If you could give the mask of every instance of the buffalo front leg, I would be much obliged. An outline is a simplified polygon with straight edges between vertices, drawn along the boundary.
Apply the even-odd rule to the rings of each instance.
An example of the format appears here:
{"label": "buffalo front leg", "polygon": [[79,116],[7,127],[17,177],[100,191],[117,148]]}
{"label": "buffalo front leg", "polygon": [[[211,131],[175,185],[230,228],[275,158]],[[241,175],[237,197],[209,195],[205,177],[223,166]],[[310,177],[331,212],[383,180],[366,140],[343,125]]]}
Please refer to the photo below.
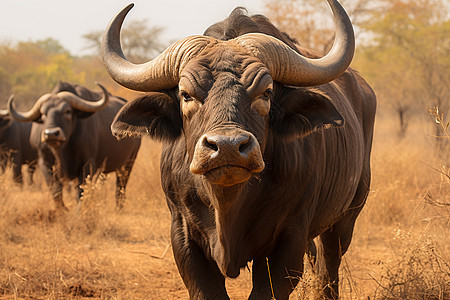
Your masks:
{"label": "buffalo front leg", "polygon": [[36,165],[36,161],[34,161],[30,163],[29,164],[27,168],[27,171],[29,179],[29,184],[32,185],[34,184],[33,176],[35,171]]}
{"label": "buffalo front leg", "polygon": [[51,183],[50,187],[53,200],[55,204],[55,206],[57,210],[67,210],[67,209],[64,204],[63,199],[63,194],[62,189],[63,185],[62,184],[59,180],[55,179],[51,182]]}
{"label": "buffalo front leg", "polygon": [[341,220],[336,223],[329,229],[320,235],[319,241],[321,244],[318,253],[318,263],[320,264],[323,260],[325,265],[326,273],[321,275],[324,287],[325,297],[329,299],[339,299],[339,269],[342,257],[347,251],[350,245],[352,239],[353,231],[356,219],[360,212],[368,195],[368,187],[366,183],[360,183],[351,205]]}
{"label": "buffalo front leg", "polygon": [[215,262],[206,258],[202,250],[199,246],[189,235],[181,215],[177,215],[172,219],[171,236],[173,253],[178,269],[183,281],[189,292],[190,299],[229,299],[225,286],[225,279],[218,268]]}
{"label": "buffalo front leg", "polygon": [[280,240],[272,253],[267,257],[256,259],[253,262],[253,288],[249,299],[268,299],[287,300],[303,274],[303,256],[305,252],[306,244],[306,237],[304,240],[297,238],[300,236],[290,236]]}
{"label": "buffalo front leg", "polygon": [[125,192],[126,188],[134,162],[134,157],[133,160],[129,160],[126,164],[116,171],[116,207],[118,210],[122,209],[125,201]]}
{"label": "buffalo front leg", "polygon": [[52,167],[51,165],[47,165],[44,160],[40,159],[39,159],[38,163],[46,182],[50,189],[53,200],[55,204],[55,208],[58,210],[67,210],[63,202],[63,199],[62,184],[58,177],[56,173],[52,171]]}
{"label": "buffalo front leg", "polygon": [[13,163],[13,178],[16,183],[20,186],[23,186],[23,178],[21,169],[21,165],[16,163]]}
{"label": "buffalo front leg", "polygon": [[21,167],[21,161],[20,154],[16,153],[13,153],[11,157],[11,161],[13,173],[13,179],[19,186],[23,186],[23,179]]}

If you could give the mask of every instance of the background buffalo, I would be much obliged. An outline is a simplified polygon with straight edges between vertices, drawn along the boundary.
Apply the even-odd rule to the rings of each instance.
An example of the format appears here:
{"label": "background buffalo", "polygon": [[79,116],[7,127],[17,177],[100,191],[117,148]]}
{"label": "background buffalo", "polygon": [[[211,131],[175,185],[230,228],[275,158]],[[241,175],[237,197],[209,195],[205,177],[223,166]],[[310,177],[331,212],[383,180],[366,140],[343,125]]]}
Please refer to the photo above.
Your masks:
{"label": "background buffalo", "polygon": [[9,161],[12,163],[13,175],[14,180],[19,184],[23,184],[22,165],[28,165],[28,171],[30,180],[32,183],[32,178],[37,160],[37,150],[31,146],[29,139],[31,130],[31,123],[25,123],[19,122],[12,118],[6,110],[0,110],[0,171],[3,173]]}
{"label": "background buffalo", "polygon": [[78,186],[78,200],[80,200],[83,191],[82,186],[88,176],[94,176],[98,172],[110,173],[115,170],[117,176],[116,203],[118,208],[122,207],[125,194],[126,185],[140,145],[140,140],[133,138],[117,141],[112,135],[109,128],[113,118],[120,108],[126,103],[124,99],[112,96],[101,84],[102,93],[92,91],[82,86],[61,82],[52,92],[44,95],[38,99],[30,111],[23,113],[17,112],[13,106],[13,97],[8,103],[8,110],[15,119],[22,122],[28,122],[33,121],[30,138],[32,146],[38,149],[40,167],[48,184],[51,188],[54,201],[57,208],[65,208],[62,198],[62,180],[77,180]]}

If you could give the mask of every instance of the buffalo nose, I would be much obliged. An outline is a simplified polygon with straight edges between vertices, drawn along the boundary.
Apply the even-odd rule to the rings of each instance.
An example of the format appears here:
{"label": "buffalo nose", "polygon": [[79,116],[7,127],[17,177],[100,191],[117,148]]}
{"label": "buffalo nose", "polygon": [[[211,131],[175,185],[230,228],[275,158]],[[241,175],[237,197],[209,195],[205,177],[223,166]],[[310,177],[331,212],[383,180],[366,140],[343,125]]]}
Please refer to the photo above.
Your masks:
{"label": "buffalo nose", "polygon": [[202,146],[211,150],[215,152],[225,152],[238,153],[246,157],[251,149],[255,142],[250,135],[246,134],[239,134],[237,135],[228,136],[224,135],[207,135],[203,136],[203,140],[201,142]]}
{"label": "buffalo nose", "polygon": [[48,128],[43,131],[43,137],[45,141],[64,141],[65,139],[64,135],[61,128]]}
{"label": "buffalo nose", "polygon": [[241,130],[221,130],[221,132],[209,132],[200,137],[195,147],[194,153],[190,167],[190,171],[194,174],[201,174],[206,176],[207,180],[215,184],[230,186],[231,185],[248,180],[253,174],[261,172],[265,166],[258,140],[252,133]]}

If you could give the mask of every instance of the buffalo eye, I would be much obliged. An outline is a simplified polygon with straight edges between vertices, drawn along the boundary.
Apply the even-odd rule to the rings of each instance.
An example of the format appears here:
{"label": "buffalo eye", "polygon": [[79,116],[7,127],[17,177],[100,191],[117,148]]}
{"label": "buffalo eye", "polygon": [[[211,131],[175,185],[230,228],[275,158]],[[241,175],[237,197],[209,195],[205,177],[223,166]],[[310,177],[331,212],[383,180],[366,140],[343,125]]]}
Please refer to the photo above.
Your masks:
{"label": "buffalo eye", "polygon": [[72,115],[72,109],[68,108],[70,109],[66,109],[64,112],[64,117],[67,119],[71,119]]}
{"label": "buffalo eye", "polygon": [[180,98],[185,102],[193,101],[194,100],[193,97],[190,96],[189,93],[188,93],[185,91],[180,91]]}
{"label": "buffalo eye", "polygon": [[266,89],[261,95],[261,99],[269,101],[272,96],[273,92],[274,91],[270,88]]}
{"label": "buffalo eye", "polygon": [[254,99],[251,105],[251,107],[257,111],[260,115],[264,117],[267,116],[270,110],[270,100],[272,96],[273,92],[272,88],[267,88],[264,92]]}

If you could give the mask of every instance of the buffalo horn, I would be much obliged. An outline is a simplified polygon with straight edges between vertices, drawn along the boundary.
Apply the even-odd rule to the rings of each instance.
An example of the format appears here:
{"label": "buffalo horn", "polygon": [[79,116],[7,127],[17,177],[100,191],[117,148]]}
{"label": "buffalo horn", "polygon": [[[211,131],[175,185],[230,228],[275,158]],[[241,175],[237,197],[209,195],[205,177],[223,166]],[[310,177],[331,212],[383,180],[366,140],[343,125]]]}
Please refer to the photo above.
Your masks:
{"label": "buffalo horn", "polygon": [[[103,93],[103,97],[99,100],[94,102],[85,100],[82,98],[68,91],[64,91],[57,93],[56,96],[62,98],[66,101],[70,103],[73,108],[81,111],[88,112],[95,112],[100,110],[106,106],[109,100],[109,93],[101,84],[97,83],[98,86],[102,89]],[[47,101],[50,97],[54,97],[55,94],[48,93],[40,97],[29,111],[25,112],[20,112],[16,111],[13,104],[14,97],[12,94],[10,97],[7,105],[8,113],[15,119],[22,122],[33,121],[37,119],[42,115],[40,109],[43,103]]]}
{"label": "buffalo horn", "polygon": [[267,35],[255,33],[248,34],[235,38],[234,40],[263,62],[271,71],[273,79],[287,85],[300,86],[313,86],[323,84],[332,81],[343,73],[349,66],[353,58],[355,46],[355,42],[353,28],[350,20],[347,14],[341,5],[335,0],[327,0],[333,12],[334,20],[336,31],[334,43],[332,48],[326,56],[318,59],[311,59],[304,57],[276,38]]}
{"label": "buffalo horn", "polygon": [[123,53],[120,42],[120,32],[122,24],[127,14],[134,5],[130,4],[117,14],[111,21],[107,27],[103,36],[102,43],[102,56],[104,64],[110,76],[117,82],[123,86],[135,90],[148,92],[153,91],[158,91],[175,87],[178,84],[180,71],[189,60],[200,52],[209,44],[217,40],[204,36],[194,36],[188,37],[177,42],[168,48],[158,56],[152,60],[142,64],[136,64],[129,62]]}
{"label": "buffalo horn", "polygon": [[53,94],[45,94],[38,99],[33,106],[29,111],[23,113],[16,111],[13,104],[14,97],[12,94],[10,97],[7,104],[7,108],[8,112],[12,117],[18,121],[24,122],[31,121],[35,120],[39,118],[41,114],[40,109],[43,103],[49,99],[52,95]]}
{"label": "buffalo horn", "polygon": [[61,98],[70,103],[73,109],[79,110],[85,112],[95,112],[100,110],[104,108],[108,103],[110,97],[108,92],[105,87],[104,87],[99,83],[96,84],[101,88],[103,92],[103,96],[100,100],[96,101],[88,101],[80,97],[73,93],[66,91],[64,91],[57,93],[57,96]]}
{"label": "buffalo horn", "polygon": [[[348,67],[353,59],[355,44],[353,28],[350,19],[341,5],[335,0],[327,0],[333,12],[336,29],[335,40],[332,48],[326,56],[318,59],[311,59],[301,55],[276,38],[260,33],[252,33],[237,37],[233,41],[261,60],[270,70],[274,79],[287,85],[300,86],[313,86],[330,82],[342,74]],[[125,17],[134,5],[130,4],[114,17],[105,31],[102,43],[102,55],[105,66],[111,77],[120,84],[131,89],[141,91],[158,91],[174,87],[178,84],[180,72],[188,61],[197,55],[208,45],[218,43],[216,39],[204,36],[192,36],[181,40],[175,43],[154,59],[146,63],[140,64],[134,64],[128,61],[122,51],[120,41],[120,30]]]}

